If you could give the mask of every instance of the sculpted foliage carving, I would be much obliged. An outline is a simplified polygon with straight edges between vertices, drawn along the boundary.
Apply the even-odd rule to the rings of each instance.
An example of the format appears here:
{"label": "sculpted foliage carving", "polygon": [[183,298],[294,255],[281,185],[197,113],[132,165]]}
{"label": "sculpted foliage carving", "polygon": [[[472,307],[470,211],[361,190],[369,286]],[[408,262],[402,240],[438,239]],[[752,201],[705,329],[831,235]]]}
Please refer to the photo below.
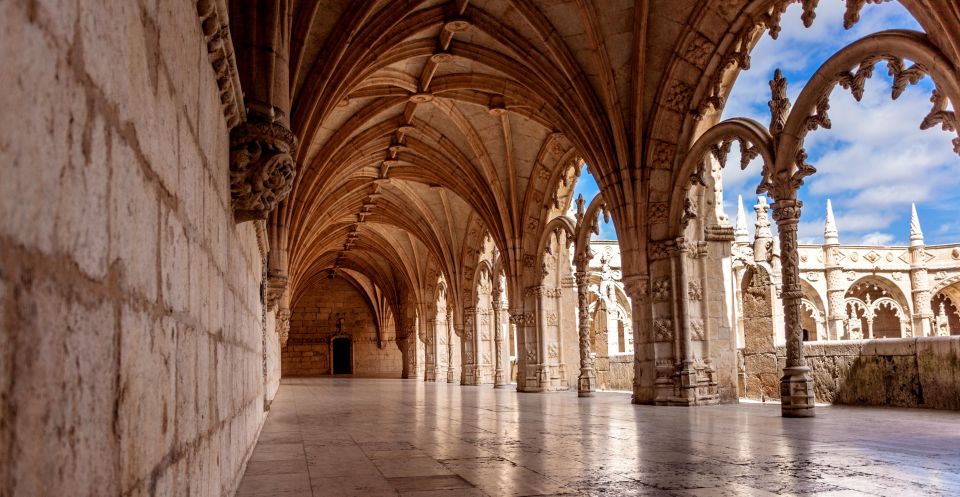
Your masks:
{"label": "sculpted foliage carving", "polygon": [[667,342],[672,341],[674,336],[673,321],[671,318],[658,318],[654,320],[654,337],[656,342]]}
{"label": "sculpted foliage carving", "polygon": [[230,145],[230,174],[231,192],[235,221],[241,222],[265,218],[291,191],[296,173],[296,169],[292,154],[296,148],[296,139],[292,132],[280,124],[248,121],[236,127],[231,132]]}

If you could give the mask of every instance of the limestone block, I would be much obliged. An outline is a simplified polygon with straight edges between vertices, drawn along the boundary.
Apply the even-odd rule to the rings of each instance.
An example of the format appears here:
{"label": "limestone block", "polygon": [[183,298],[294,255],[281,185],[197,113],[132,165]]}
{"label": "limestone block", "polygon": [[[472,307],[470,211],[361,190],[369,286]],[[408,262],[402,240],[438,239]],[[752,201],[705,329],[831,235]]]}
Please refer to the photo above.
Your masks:
{"label": "limestone block", "polygon": [[[86,74],[109,102],[115,106],[121,121],[130,121],[139,124],[150,118],[150,113],[141,103],[142,96],[155,94],[155,84],[158,74],[156,49],[151,41],[155,35],[147,31],[141,18],[140,3],[123,0],[106,0],[95,2],[81,2],[79,17],[79,39],[74,42],[83,49],[81,54]],[[103,25],[109,19],[109,26]],[[148,40],[151,46],[148,51]]]}
{"label": "limestone block", "polygon": [[112,139],[112,147],[110,221],[110,262],[118,261],[122,270],[122,281],[125,287],[143,295],[149,300],[155,300],[157,296],[157,264],[159,208],[156,191],[147,181],[142,170],[131,149],[121,139]]}
{"label": "limestone block", "polygon": [[938,409],[960,409],[960,337],[930,337],[917,340],[917,358],[919,379],[923,395],[923,406]]}
{"label": "limestone block", "polygon": [[863,342],[863,354],[869,356],[912,356],[916,355],[916,338],[904,338],[902,339],[881,339],[867,340]]}
{"label": "limestone block", "polygon": [[190,304],[189,277],[190,253],[187,237],[182,224],[176,213],[164,208],[163,216],[164,224],[161,229],[161,271],[162,281],[161,286],[163,303],[175,312],[186,312]]}
{"label": "limestone block", "polygon": [[[60,194],[55,198],[56,209],[55,232],[58,252],[70,254],[77,263],[81,271],[93,278],[98,279],[104,277],[107,267],[107,253],[108,237],[107,208],[108,166],[106,150],[107,131],[102,116],[94,115],[86,122],[73,122],[69,132],[73,136],[69,161],[62,169],[58,190]],[[87,143],[81,137],[88,132]],[[89,150],[85,155],[82,150],[85,146]]]}
{"label": "limestone block", "polygon": [[[16,240],[27,248],[51,254],[53,247],[57,202],[36,201],[58,193],[62,168],[69,162],[70,143],[81,138],[72,134],[75,129],[69,122],[87,123],[87,113],[84,96],[79,85],[71,78],[68,63],[36,25],[30,22],[21,2],[4,2],[0,7],[0,59],[13,66],[0,72],[0,108],[4,109],[4,115],[18,118],[0,120],[0,162],[3,166],[3,179],[0,183],[0,208],[4,214],[0,218],[0,235]],[[37,107],[37,101],[51,104]],[[51,83],[38,85],[39,81]]]}
{"label": "limestone block", "polygon": [[121,487],[125,493],[136,489],[145,484],[153,470],[173,447],[176,409],[176,380],[174,355],[177,326],[173,318],[167,318],[161,323],[145,314],[128,306],[123,307],[120,320],[121,346],[120,364],[121,374],[119,409],[119,429],[121,472]]}
{"label": "limestone block", "polygon": [[205,402],[200,404],[207,389],[202,383],[198,367],[198,355],[200,351],[197,333],[187,325],[177,325],[176,375],[176,416],[175,420],[178,436],[183,440],[193,440],[206,424],[201,421],[201,405],[206,406]]}
{"label": "limestone block", "polygon": [[152,170],[156,173],[162,187],[168,192],[176,196],[180,190],[179,179],[179,150],[177,146],[178,140],[178,120],[176,107],[169,105],[171,90],[166,78],[162,77],[158,79],[156,93],[140,95],[137,101],[139,107],[143,110],[142,119],[138,120],[136,138],[146,160]]}

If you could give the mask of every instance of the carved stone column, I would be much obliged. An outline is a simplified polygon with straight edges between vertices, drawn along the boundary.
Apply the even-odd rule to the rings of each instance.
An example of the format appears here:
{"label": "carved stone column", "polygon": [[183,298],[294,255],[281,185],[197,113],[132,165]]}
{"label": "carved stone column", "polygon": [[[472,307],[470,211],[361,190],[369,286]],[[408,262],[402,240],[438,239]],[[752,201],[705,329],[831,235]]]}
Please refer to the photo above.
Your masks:
{"label": "carved stone column", "polygon": [[575,273],[577,287],[578,307],[578,323],[580,366],[580,374],[578,380],[578,396],[583,397],[591,397],[595,389],[595,376],[591,354],[589,326],[589,310],[587,298],[589,275],[585,270],[585,264],[579,264]]}
{"label": "carved stone column", "polygon": [[296,166],[292,155],[297,146],[297,140],[289,128],[290,94],[289,58],[292,15],[292,0],[237,0],[230,2],[230,18],[233,22],[233,39],[236,49],[235,53],[241,86],[243,90],[247,120],[232,129],[230,139],[230,169],[231,189],[234,217],[237,223],[265,218],[289,193],[296,173]]}
{"label": "carved stone column", "polygon": [[813,381],[803,355],[801,308],[802,293],[799,276],[799,258],[797,242],[797,231],[802,205],[795,197],[777,198],[773,206],[774,217],[777,223],[781,245],[783,291],[782,296],[785,320],[786,348],[786,366],[780,384],[782,411],[783,417],[814,417],[814,388]]}
{"label": "carved stone column", "polygon": [[479,378],[478,373],[477,348],[476,309],[473,307],[464,308],[464,322],[462,326],[461,341],[462,360],[461,367],[461,385],[477,385]]}
{"label": "carved stone column", "polygon": [[436,332],[436,323],[435,319],[426,320],[425,345],[425,359],[424,382],[432,382],[436,381],[437,358],[435,349],[437,341]]}
{"label": "carved stone column", "polygon": [[446,327],[447,339],[447,370],[446,375],[447,383],[454,383],[453,356],[453,346],[452,339],[455,334],[453,330],[453,315],[452,310],[447,310],[447,323]]}
{"label": "carved stone column", "polygon": [[688,296],[689,292],[689,280],[686,260],[691,246],[680,236],[676,241],[674,256],[677,278],[677,290],[675,295],[679,309],[679,319],[681,355],[682,359],[679,374],[679,391],[681,399],[690,405],[695,404],[697,399],[697,389],[698,379],[693,357],[691,327]]}
{"label": "carved stone column", "polygon": [[495,359],[494,382],[494,388],[502,388],[508,384],[505,379],[503,367],[503,339],[501,325],[501,312],[502,304],[501,300],[502,292],[498,285],[492,289],[492,300],[491,304],[493,312],[493,321],[492,326],[494,337]]}
{"label": "carved stone column", "polygon": [[634,347],[634,374],[632,403],[639,404],[649,404],[653,402],[654,396],[653,382],[655,378],[655,356],[650,338],[651,334],[652,311],[649,296],[649,276],[645,274],[625,276],[622,280],[625,288],[631,300],[633,323]]}

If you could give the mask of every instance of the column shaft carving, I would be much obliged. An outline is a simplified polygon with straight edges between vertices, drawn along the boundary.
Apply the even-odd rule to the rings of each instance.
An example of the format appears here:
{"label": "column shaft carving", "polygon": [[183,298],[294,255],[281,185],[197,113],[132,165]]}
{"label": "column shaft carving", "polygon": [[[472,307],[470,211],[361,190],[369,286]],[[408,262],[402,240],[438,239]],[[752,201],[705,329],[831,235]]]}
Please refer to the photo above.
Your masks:
{"label": "column shaft carving", "polygon": [[575,275],[577,288],[578,306],[578,327],[580,362],[580,374],[578,380],[578,396],[583,397],[592,396],[595,389],[595,377],[590,347],[589,310],[587,298],[589,275],[586,271],[586,263],[580,263],[576,269]]}
{"label": "column shaft carving", "polygon": [[452,339],[455,333],[453,331],[453,315],[452,310],[447,310],[447,317],[446,329],[447,339],[447,370],[446,378],[448,383],[454,383],[453,358],[453,346]]}
{"label": "column shaft carving", "polygon": [[796,200],[794,191],[793,196],[776,200],[773,206],[774,214],[778,228],[781,246],[783,297],[786,343],[786,365],[780,386],[783,417],[814,417],[814,398],[813,381],[810,375],[810,368],[806,366],[803,353],[801,317],[801,302],[803,295],[800,285],[799,272],[799,257],[797,243],[797,229],[801,211],[802,203]]}
{"label": "column shaft carving", "polygon": [[502,293],[499,287],[494,287],[492,294],[493,324],[495,355],[494,388],[501,388],[507,385],[504,375],[503,364],[503,340],[501,324],[501,309],[502,305],[501,300]]}
{"label": "column shaft carving", "polygon": [[676,250],[674,258],[677,272],[677,289],[675,297],[679,307],[679,323],[681,340],[680,340],[682,360],[679,381],[680,396],[691,405],[697,402],[697,372],[694,366],[692,347],[691,326],[688,297],[689,293],[689,278],[687,269],[686,260],[690,247],[683,237],[676,239]]}

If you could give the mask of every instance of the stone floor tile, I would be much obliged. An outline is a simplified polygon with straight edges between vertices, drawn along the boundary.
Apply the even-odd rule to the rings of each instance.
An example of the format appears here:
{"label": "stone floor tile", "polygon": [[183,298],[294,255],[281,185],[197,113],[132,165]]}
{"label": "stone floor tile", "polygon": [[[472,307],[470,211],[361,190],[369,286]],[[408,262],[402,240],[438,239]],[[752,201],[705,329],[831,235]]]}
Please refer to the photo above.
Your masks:
{"label": "stone floor tile", "polygon": [[255,461],[251,460],[247,465],[245,475],[251,476],[270,475],[303,474],[307,474],[307,461],[302,457],[297,459],[287,460],[263,460]]}
{"label": "stone floor tile", "polygon": [[238,489],[237,497],[248,497],[264,495],[278,495],[284,492],[292,494],[303,494],[310,495],[311,491],[311,481],[307,474],[290,474],[278,475],[274,474],[252,475],[245,475]]}
{"label": "stone floor tile", "polygon": [[[778,405],[746,404],[687,409],[631,405],[628,394],[600,393],[585,401],[573,393],[519,394],[511,390],[394,380],[315,379],[285,380],[271,410],[239,491],[239,497],[314,495],[494,496],[507,495],[667,496],[788,495],[960,495],[960,449],[953,434],[960,423],[960,413],[918,410],[835,407],[818,408],[817,418],[802,420],[780,418]],[[437,488],[446,485],[466,485],[454,488]]]}
{"label": "stone floor tile", "polygon": [[311,479],[314,497],[367,497],[396,496],[400,493],[384,478],[378,475],[355,475],[344,477],[324,477]]}
{"label": "stone floor tile", "polygon": [[305,454],[302,442],[295,443],[278,443],[258,444],[253,453],[250,460],[255,461],[289,460],[299,458],[303,458]]}

